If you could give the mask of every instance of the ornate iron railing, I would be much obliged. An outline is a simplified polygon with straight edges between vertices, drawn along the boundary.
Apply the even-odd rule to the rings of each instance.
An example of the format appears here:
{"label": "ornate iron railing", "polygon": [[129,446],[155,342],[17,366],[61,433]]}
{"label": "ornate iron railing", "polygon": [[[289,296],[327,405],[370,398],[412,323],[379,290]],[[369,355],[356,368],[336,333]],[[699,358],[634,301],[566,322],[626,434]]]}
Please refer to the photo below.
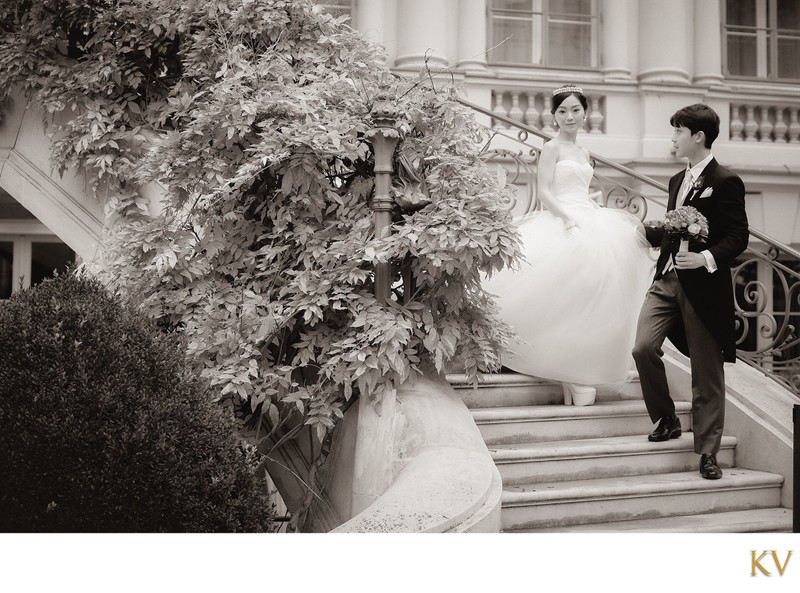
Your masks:
{"label": "ornate iron railing", "polygon": [[[531,200],[527,206],[512,205],[520,214],[540,208],[535,195],[536,179],[536,163],[538,159],[540,148],[528,142],[529,137],[533,136],[545,141],[553,137],[548,133],[487,109],[463,99],[458,99],[461,104],[492,118],[493,124],[503,124],[505,128],[494,128],[483,152],[486,160],[506,160],[515,170],[509,182],[516,185],[521,181],[526,181],[525,195]],[[654,203],[666,208],[666,200],[654,195],[646,195],[641,191],[642,186],[653,187],[658,193],[667,193],[667,186],[644,176],[629,168],[596,154],[591,154],[591,160],[595,171],[591,187],[600,205],[628,210],[643,220],[647,217],[648,203]],[[508,143],[515,143],[518,149],[514,150],[504,147],[492,147],[498,139],[506,139]],[[632,181],[627,183],[611,177],[612,172],[622,176]]]}
{"label": "ornate iron railing", "polygon": [[[751,227],[750,244],[731,270],[734,283],[738,359],[763,372],[796,394],[800,394],[800,252]],[[541,149],[528,141],[532,136],[544,141],[553,138],[550,134],[460,98],[462,104],[490,118],[494,127],[491,131],[491,138],[483,150],[486,160],[503,162],[511,172],[509,182],[521,188],[517,203],[508,205],[517,215],[540,208],[536,195],[536,163]],[[636,171],[595,154],[590,154],[595,171],[590,187],[601,206],[626,209],[645,221],[649,205],[656,204],[663,210],[666,206],[667,186]]]}

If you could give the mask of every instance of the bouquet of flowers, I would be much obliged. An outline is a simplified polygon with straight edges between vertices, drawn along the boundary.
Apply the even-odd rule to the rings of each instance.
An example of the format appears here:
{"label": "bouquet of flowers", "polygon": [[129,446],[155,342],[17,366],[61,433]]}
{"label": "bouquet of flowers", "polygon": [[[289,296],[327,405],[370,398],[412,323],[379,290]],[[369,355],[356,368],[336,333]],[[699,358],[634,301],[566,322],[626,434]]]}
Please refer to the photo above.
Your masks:
{"label": "bouquet of flowers", "polygon": [[688,242],[690,239],[703,242],[707,240],[708,236],[708,222],[705,216],[700,213],[696,208],[689,206],[682,206],[666,213],[663,223],[660,225],[668,235],[681,239],[681,245],[680,249],[683,251],[688,250]]}

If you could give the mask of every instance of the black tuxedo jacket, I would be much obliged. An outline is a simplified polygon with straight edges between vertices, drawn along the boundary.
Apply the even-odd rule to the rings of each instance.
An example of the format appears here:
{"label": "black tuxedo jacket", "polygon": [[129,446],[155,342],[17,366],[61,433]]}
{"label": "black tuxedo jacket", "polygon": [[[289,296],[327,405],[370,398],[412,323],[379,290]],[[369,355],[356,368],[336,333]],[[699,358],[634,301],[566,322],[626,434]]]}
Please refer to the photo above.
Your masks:
{"label": "black tuxedo jacket", "polygon": [[[725,362],[735,362],[735,331],[734,298],[730,269],[734,259],[746,249],[749,238],[748,221],[745,209],[745,189],[742,180],[735,174],[712,159],[696,182],[700,187],[690,191],[683,205],[694,207],[708,219],[709,233],[707,243],[690,241],[689,251],[700,252],[707,249],[714,257],[718,269],[710,274],[705,266],[692,270],[677,270],[678,278],[687,297],[704,324],[716,338],[723,350]],[[651,245],[660,249],[655,278],[659,279],[670,255],[678,251],[679,240],[671,238],[661,229],[645,226],[646,236]],[[690,355],[686,341],[686,331],[692,330],[678,323],[676,328],[669,334],[670,341],[685,355]],[[685,173],[684,169],[670,179],[667,211],[674,209]]]}

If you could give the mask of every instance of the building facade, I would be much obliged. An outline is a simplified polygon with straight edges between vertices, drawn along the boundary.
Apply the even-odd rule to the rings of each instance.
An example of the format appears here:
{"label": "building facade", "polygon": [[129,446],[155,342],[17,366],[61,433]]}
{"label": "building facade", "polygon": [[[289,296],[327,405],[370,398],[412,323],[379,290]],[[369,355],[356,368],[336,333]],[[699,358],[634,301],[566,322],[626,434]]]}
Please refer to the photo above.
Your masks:
{"label": "building facade", "polygon": [[[396,73],[415,77],[420,71],[458,81],[467,100],[497,114],[550,134],[555,132],[550,111],[551,90],[567,82],[581,86],[589,100],[588,118],[579,141],[592,152],[663,184],[684,165],[672,155],[670,116],[681,107],[698,102],[710,105],[721,116],[721,132],[712,149],[716,159],[741,175],[747,188],[747,210],[751,227],[795,250],[800,250],[800,31],[800,0],[433,0],[357,0],[326,4],[328,10],[351,15],[353,26],[386,48],[388,64]],[[736,278],[738,302],[744,312],[739,332],[741,348],[757,351],[760,365],[773,347],[784,349],[784,363],[793,367],[789,373],[800,378],[800,347],[792,327],[800,327],[797,299],[798,277],[778,271],[771,262],[743,259]],[[517,135],[514,129],[493,139],[495,147],[520,150],[510,138]],[[800,262],[782,250],[775,256],[779,264],[800,273]],[[636,190],[665,202],[665,193],[642,185]],[[483,114],[482,122],[501,133],[504,125]],[[750,246],[762,253],[770,253],[769,246],[753,238]],[[647,218],[661,217],[664,208],[650,206]]]}
{"label": "building facade", "polygon": [[[663,183],[683,165],[671,155],[669,116],[680,107],[696,102],[708,103],[722,119],[721,134],[713,148],[716,158],[742,175],[748,190],[747,205],[751,226],[795,248],[800,248],[800,8],[800,0],[466,0],[347,0],[322,3],[326,10],[349,15],[353,26],[386,48],[388,64],[396,73],[414,77],[423,69],[461,84],[466,100],[545,132],[552,131],[550,109],[551,89],[568,82],[582,86],[590,101],[589,115],[581,141],[591,151]],[[39,279],[46,269],[96,252],[103,211],[63,186],[80,186],[80,178],[65,182],[50,174],[46,159],[38,157],[44,141],[38,129],[20,144],[18,130],[12,138],[2,137],[3,129],[21,117],[20,131],[37,127],[25,114],[9,114],[0,128],[0,298]],[[493,123],[490,117],[481,116],[488,127]]]}
{"label": "building facade", "polygon": [[800,245],[800,121],[800,0],[532,0],[355,0],[351,2],[325,3],[329,9],[350,14],[355,27],[386,48],[389,65],[397,72],[413,75],[426,67],[433,73],[457,79],[469,101],[542,130],[551,132],[550,92],[565,82],[581,85],[590,100],[590,114],[581,142],[592,151],[663,182],[683,165],[670,155],[672,129],[668,118],[680,107],[699,101],[711,105],[721,116],[721,132],[713,151],[718,160],[741,174],[748,188],[748,211],[754,227],[787,244]]}

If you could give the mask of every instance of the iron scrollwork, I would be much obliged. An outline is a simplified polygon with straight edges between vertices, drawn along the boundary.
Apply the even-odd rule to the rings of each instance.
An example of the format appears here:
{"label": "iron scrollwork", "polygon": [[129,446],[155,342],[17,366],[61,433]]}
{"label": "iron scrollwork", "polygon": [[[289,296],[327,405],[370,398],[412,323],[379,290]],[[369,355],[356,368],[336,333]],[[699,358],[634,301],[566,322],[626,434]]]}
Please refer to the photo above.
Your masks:
{"label": "iron scrollwork", "polygon": [[739,262],[732,270],[735,298],[737,354],[740,359],[768,374],[795,393],[800,393],[800,339],[797,332],[797,324],[800,319],[800,262],[781,261],[779,249],[771,246],[763,253],[750,247],[740,258]]}

